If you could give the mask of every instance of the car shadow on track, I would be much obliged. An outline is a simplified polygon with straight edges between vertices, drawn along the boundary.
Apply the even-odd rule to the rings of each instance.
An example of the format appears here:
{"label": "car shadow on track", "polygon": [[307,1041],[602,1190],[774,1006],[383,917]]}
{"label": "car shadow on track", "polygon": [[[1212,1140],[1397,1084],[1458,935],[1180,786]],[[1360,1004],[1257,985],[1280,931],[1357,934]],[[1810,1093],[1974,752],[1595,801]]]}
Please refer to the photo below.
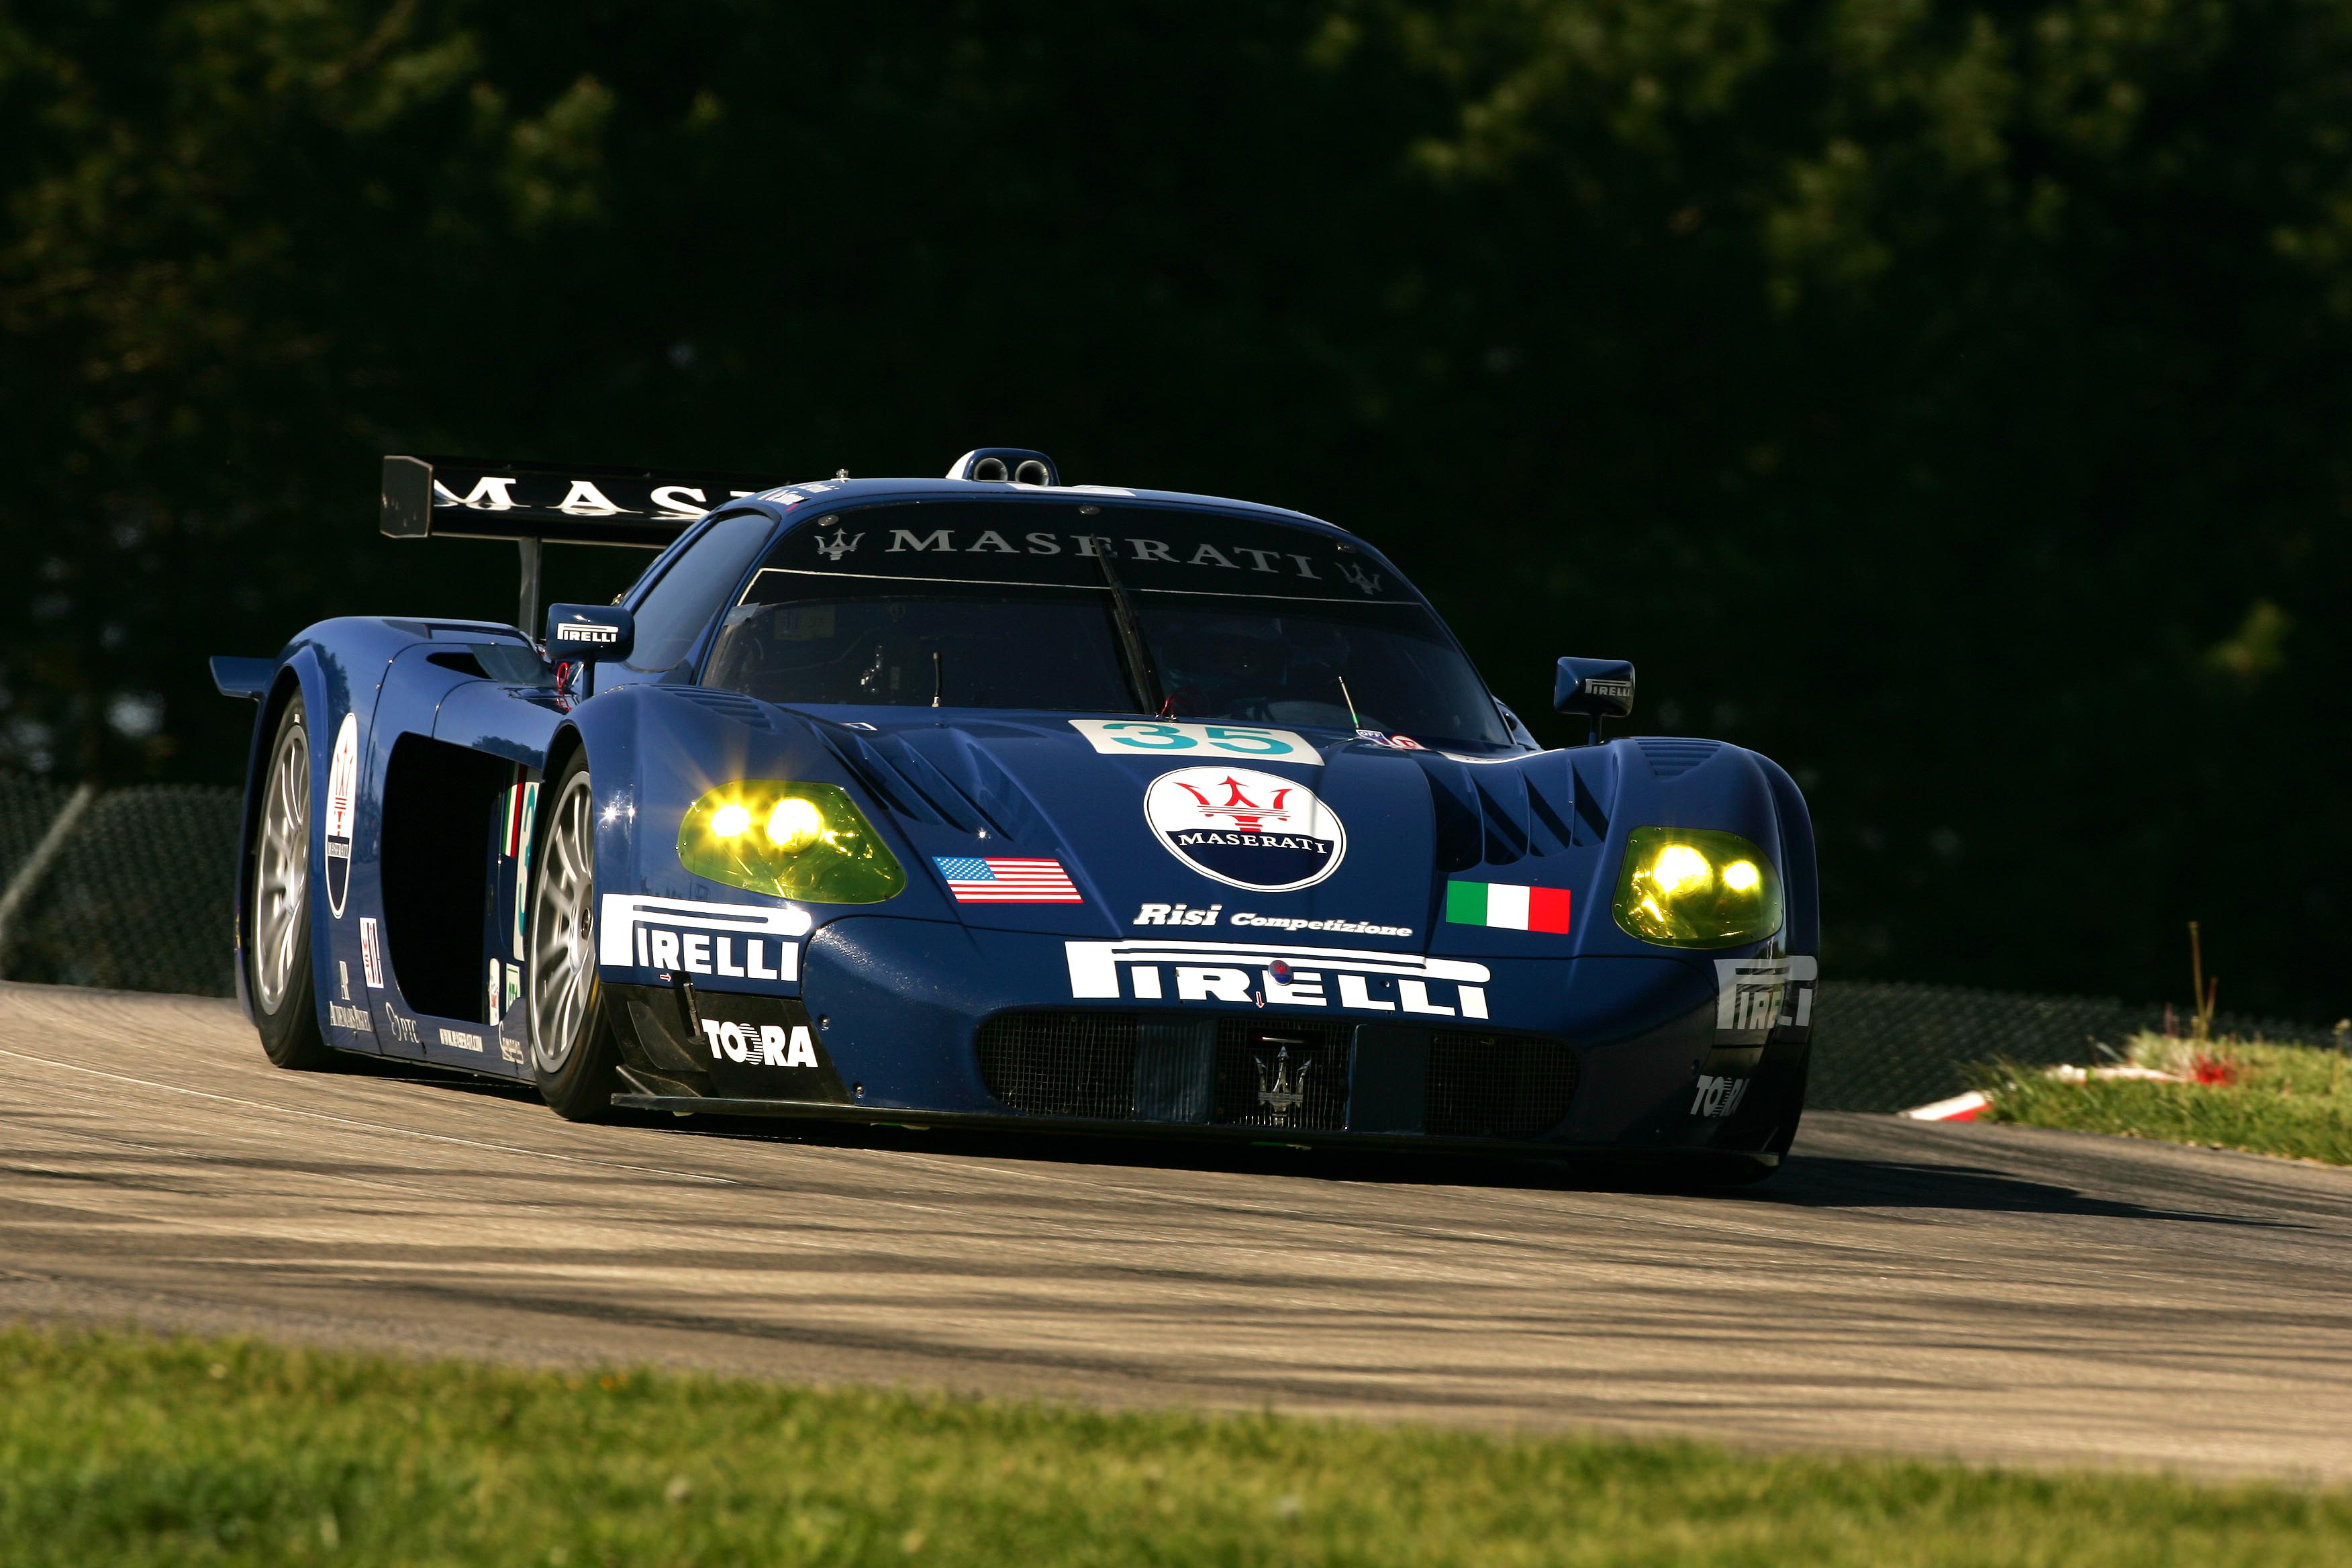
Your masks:
{"label": "car shadow on track", "polygon": [[2296,1229],[2304,1227],[2278,1220],[2161,1206],[2088,1194],[2071,1185],[1974,1166],[1796,1153],[1768,1184],[1738,1194],[1756,1201],[1805,1208],[1938,1209],[1976,1212],[2164,1220],[2253,1228]]}
{"label": "car shadow on track", "polygon": [[[1177,1140],[719,1117],[616,1111],[614,1123],[688,1139],[1018,1160],[1057,1165],[1204,1172],[1324,1182],[1662,1195],[1811,1208],[1886,1208],[2147,1219],[2263,1228],[2300,1228],[2285,1222],[2153,1205],[2086,1194],[2074,1186],[1974,1166],[1795,1152],[1769,1179],[1753,1185],[1712,1184],[1670,1163],[1318,1149],[1276,1143],[1187,1142]],[[534,1089],[426,1064],[352,1057],[333,1069],[406,1081],[426,1088],[507,1100],[547,1113]]]}
{"label": "car shadow on track", "polygon": [[1187,1143],[1162,1140],[796,1123],[787,1127],[755,1120],[696,1117],[674,1124],[680,1136],[1031,1161],[1055,1164],[1212,1172],[1316,1181],[1683,1196],[1813,1208],[1900,1208],[2165,1220],[2264,1228],[2296,1228],[2276,1221],[2151,1205],[2087,1194],[2074,1187],[1979,1167],[1795,1153],[1769,1179],[1753,1185],[1711,1184],[1669,1163],[1359,1152],[1267,1144]]}

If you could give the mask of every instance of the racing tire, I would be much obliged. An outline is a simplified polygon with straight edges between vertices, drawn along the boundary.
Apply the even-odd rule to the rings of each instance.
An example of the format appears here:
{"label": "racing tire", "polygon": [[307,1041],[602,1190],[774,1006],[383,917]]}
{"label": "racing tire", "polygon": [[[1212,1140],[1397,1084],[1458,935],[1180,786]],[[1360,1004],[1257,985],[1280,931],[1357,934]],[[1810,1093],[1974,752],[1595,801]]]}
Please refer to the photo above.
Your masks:
{"label": "racing tire", "polygon": [[312,967],[313,880],[311,871],[312,766],[305,706],[299,692],[286,704],[271,742],[247,872],[246,976],[253,1016],[265,1054],[275,1066],[291,1070],[313,1070],[331,1065],[334,1055],[320,1027]]}
{"label": "racing tire", "polygon": [[530,1059],[534,1082],[550,1107],[569,1121],[613,1120],[611,1098],[619,1087],[619,1051],[606,1016],[595,950],[594,796],[585,754],[574,754],[542,797],[554,802],[537,826],[528,924],[529,961],[525,984]]}

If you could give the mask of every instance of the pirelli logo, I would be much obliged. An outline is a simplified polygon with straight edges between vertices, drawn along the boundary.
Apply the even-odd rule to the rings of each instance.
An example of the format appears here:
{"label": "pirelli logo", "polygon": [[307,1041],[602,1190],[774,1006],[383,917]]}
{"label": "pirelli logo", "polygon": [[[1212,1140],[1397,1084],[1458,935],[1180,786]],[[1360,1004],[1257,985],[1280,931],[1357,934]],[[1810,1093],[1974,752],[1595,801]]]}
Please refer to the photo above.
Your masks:
{"label": "pirelli logo", "polygon": [[801,941],[814,924],[808,911],[790,905],[763,907],[608,894],[602,898],[598,958],[602,966],[646,969],[662,973],[783,983],[798,981]]}
{"label": "pirelli logo", "polygon": [[1245,1005],[1468,1019],[1488,1018],[1486,986],[1492,977],[1487,966],[1468,961],[1364,951],[1266,944],[1139,941],[1065,942],[1073,998],[1213,1001]]}

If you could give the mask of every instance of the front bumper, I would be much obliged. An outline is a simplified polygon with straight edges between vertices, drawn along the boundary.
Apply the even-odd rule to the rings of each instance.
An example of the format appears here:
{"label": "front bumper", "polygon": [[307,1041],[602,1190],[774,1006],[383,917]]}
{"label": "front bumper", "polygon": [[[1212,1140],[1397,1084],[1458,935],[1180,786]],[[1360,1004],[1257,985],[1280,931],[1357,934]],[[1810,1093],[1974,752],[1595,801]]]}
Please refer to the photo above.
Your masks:
{"label": "front bumper", "polygon": [[1773,1155],[1786,1147],[1802,1102],[1809,1031],[1803,1007],[1767,1029],[1725,1030],[1716,964],[1675,956],[1453,960],[1311,947],[1252,948],[1241,943],[1102,943],[881,916],[835,921],[808,942],[799,997],[677,987],[608,985],[632,1089],[614,1103],[646,1109],[920,1125],[953,1125],[1399,1148]]}

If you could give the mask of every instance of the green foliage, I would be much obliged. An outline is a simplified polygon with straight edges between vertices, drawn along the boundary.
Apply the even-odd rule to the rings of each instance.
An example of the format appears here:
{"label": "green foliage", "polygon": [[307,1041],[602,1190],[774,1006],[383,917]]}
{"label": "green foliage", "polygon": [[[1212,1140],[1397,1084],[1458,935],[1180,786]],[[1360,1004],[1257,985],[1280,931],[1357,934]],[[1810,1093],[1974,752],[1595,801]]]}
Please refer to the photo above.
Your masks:
{"label": "green foliage", "polygon": [[[2063,1081],[2032,1069],[1997,1066],[1982,1074],[1979,1085],[1992,1099],[1983,1120],[2137,1137],[2352,1165],[2352,1069],[2345,1052],[2225,1037],[2207,1047],[2208,1073],[2226,1074],[2229,1081],[2189,1083],[2091,1078],[2082,1082]],[[2133,1041],[2133,1061],[2185,1073],[2194,1070],[2179,1041],[2145,1035]]]}
{"label": "green foliage", "polygon": [[[2342,726],[2320,726],[2352,629],[2340,610],[2352,478],[2352,10],[2271,0],[2062,0],[2029,6],[1885,0],[1292,0],[1216,15],[1159,1],[1103,11],[994,0],[872,23],[855,8],[693,0],[652,10],[468,0],[108,0],[0,16],[0,539],[13,571],[0,661],[0,756],[62,775],[236,777],[250,712],[208,693],[203,655],[264,651],[329,613],[510,614],[511,567],[495,545],[401,546],[372,537],[375,460],[387,450],[447,450],[814,474],[929,472],[983,440],[1043,445],[1074,479],[1202,489],[1290,503],[1361,529],[1427,586],[1512,705],[1539,716],[1556,654],[1633,657],[1643,673],[1636,731],[1709,733],[1766,750],[1798,774],[1821,821],[1829,973],[2153,995],[2167,988],[2173,922],[2200,912],[2231,933],[2233,1007],[2339,1014],[2337,981],[2301,955],[2351,941]],[[608,595],[632,560],[558,552],[555,592]]]}
{"label": "green foliage", "polygon": [[587,1565],[777,1563],[1737,1564],[2323,1564],[2352,1551],[2352,1500],[2342,1493],[2117,1476],[2016,1474],[1920,1463],[1734,1453],[1681,1443],[1521,1438],[1257,1416],[1117,1414],[858,1391],[824,1392],[630,1371],[568,1374],[373,1359],[236,1342],[173,1341],[16,1330],[0,1332],[0,1565],[407,1563]]}

